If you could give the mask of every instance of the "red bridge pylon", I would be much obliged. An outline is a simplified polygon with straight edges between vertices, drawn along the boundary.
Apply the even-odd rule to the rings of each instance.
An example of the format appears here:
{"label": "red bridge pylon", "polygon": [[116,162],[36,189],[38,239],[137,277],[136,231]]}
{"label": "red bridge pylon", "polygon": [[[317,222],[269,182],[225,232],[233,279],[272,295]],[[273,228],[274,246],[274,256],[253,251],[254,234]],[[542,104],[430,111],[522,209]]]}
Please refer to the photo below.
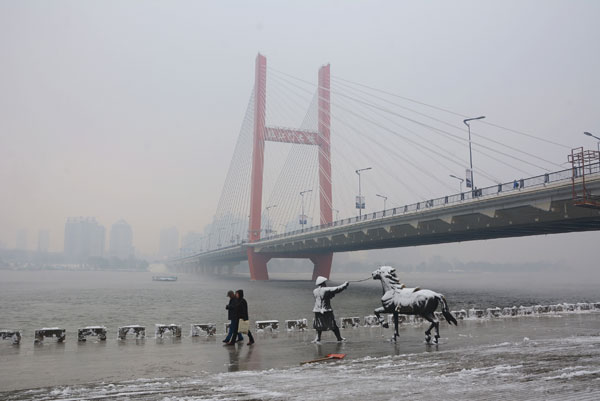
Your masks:
{"label": "red bridge pylon", "polygon": [[[251,183],[251,191],[249,229],[248,239],[250,243],[259,241],[261,232],[261,221],[265,141],[270,141],[319,146],[319,184],[320,224],[332,223],[332,198],[330,144],[330,66],[326,65],[319,68],[318,81],[318,132],[286,128],[266,126],[265,118],[266,110],[266,58],[259,53],[256,60],[255,81],[254,126]],[[256,253],[253,248],[249,248],[247,252],[251,280],[268,280],[267,262],[274,257],[297,258],[309,258],[314,264],[313,279],[320,275],[329,278],[333,256],[332,252],[320,254],[297,254],[283,255]]]}

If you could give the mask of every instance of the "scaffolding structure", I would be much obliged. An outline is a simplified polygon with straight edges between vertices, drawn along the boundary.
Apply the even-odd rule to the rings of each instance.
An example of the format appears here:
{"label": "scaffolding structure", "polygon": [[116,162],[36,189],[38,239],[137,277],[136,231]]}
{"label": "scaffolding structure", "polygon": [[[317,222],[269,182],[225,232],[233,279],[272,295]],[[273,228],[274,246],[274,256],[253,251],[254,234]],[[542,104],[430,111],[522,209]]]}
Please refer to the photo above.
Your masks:
{"label": "scaffolding structure", "polygon": [[598,209],[600,209],[600,195],[594,195],[586,187],[586,174],[591,174],[600,171],[600,152],[593,150],[584,150],[583,147],[573,148],[567,160],[571,163],[572,169],[572,185],[573,201],[576,206]]}

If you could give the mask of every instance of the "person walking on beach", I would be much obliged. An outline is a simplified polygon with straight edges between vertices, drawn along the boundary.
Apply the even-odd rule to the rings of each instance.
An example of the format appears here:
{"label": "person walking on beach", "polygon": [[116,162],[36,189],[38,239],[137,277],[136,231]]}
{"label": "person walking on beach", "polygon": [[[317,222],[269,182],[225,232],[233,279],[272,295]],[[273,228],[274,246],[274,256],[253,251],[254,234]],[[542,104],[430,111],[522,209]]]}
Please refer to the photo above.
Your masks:
{"label": "person walking on beach", "polygon": [[[228,290],[227,295],[230,299],[228,305],[225,306],[228,311],[228,318],[230,322],[228,333],[226,337],[223,341],[225,343],[229,343],[235,330],[237,332],[238,319],[237,314],[237,305],[238,301],[233,290]],[[243,337],[241,333],[238,333],[237,337],[237,341],[243,341]]]}
{"label": "person walking on beach", "polygon": [[316,280],[315,284],[317,287],[313,292],[315,299],[315,305],[313,309],[315,316],[313,323],[313,327],[317,332],[317,336],[313,342],[317,343],[321,343],[321,335],[323,331],[332,330],[336,337],[338,342],[346,340],[342,337],[341,337],[339,329],[336,323],[330,301],[336,294],[346,289],[349,285],[347,281],[341,285],[336,287],[326,287],[327,278],[320,276]]}
{"label": "person walking on beach", "polygon": [[[236,291],[235,295],[237,299],[237,318],[245,321],[249,320],[248,311],[248,306],[247,302],[244,297],[244,290],[240,289]],[[252,334],[249,329],[247,334],[249,341],[246,345],[251,345],[255,342]],[[234,345],[237,334],[238,325],[236,325],[236,330],[232,337],[232,341],[227,344],[229,345]]]}

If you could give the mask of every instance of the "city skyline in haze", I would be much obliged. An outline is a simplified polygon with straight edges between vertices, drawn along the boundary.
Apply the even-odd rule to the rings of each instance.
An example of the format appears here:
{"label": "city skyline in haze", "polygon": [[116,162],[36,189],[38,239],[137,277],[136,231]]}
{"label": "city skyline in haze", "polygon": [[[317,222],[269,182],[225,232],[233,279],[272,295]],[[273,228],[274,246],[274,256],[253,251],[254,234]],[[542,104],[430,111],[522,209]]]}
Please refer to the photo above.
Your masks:
{"label": "city skyline in haze", "polygon": [[[144,254],[157,253],[161,229],[175,225],[181,235],[191,232],[202,233],[216,210],[254,81],[254,60],[258,51],[266,55],[272,68],[314,83],[319,66],[329,63],[336,76],[474,116],[485,115],[488,121],[574,147],[596,148],[596,141],[583,135],[584,130],[600,136],[600,76],[600,56],[593,46],[600,32],[596,19],[600,12],[600,4],[593,2],[542,1],[489,3],[473,2],[371,2],[367,3],[315,2],[284,4],[270,2],[230,3],[178,1],[167,4],[158,2],[22,2],[0,1],[0,48],[5,56],[0,80],[0,172],[3,200],[0,210],[0,241],[11,249],[19,230],[28,230],[28,248],[35,248],[34,232],[49,231],[49,251],[63,250],[64,222],[69,215],[94,216],[100,221],[113,223],[124,217],[134,230],[133,246]],[[594,265],[590,250],[599,237],[595,232],[417,248],[386,250],[416,261],[437,253],[467,261],[492,257],[497,260],[558,258],[572,252],[579,263]],[[373,173],[364,184],[369,211],[382,209],[376,185],[387,185]],[[542,144],[531,151],[558,164],[565,163],[567,152]],[[354,203],[353,190],[334,185],[333,191],[349,190],[348,204]],[[526,142],[514,141],[513,147],[530,147]],[[467,148],[460,156],[468,168]],[[515,178],[496,171],[503,181]],[[368,252],[352,256],[369,260]],[[463,168],[445,174],[464,174]],[[449,185],[459,185],[447,177]]]}

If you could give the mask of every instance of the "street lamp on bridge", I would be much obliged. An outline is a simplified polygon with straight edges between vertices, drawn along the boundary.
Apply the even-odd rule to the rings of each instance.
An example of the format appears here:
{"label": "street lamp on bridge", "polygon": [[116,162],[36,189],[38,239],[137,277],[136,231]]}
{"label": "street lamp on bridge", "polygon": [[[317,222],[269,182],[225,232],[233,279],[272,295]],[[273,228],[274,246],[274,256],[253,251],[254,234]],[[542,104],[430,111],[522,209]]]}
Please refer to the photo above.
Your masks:
{"label": "street lamp on bridge", "polygon": [[234,227],[239,223],[235,222],[233,223],[231,223],[231,239],[230,241],[232,245],[235,243],[234,233],[235,233]]}
{"label": "street lamp on bridge", "polygon": [[300,222],[302,229],[301,229],[303,233],[304,227],[304,226],[307,222],[307,220],[306,216],[304,212],[304,194],[311,192],[312,192],[312,189],[308,189],[310,190],[307,190],[300,192],[301,200],[301,209]]}
{"label": "street lamp on bridge", "polygon": [[218,237],[217,248],[221,248],[222,244],[221,243],[221,234],[224,229],[224,227],[220,227],[218,233]]}
{"label": "street lamp on bridge", "polygon": [[464,181],[465,180],[461,178],[452,174],[449,175],[449,176],[456,179],[460,181],[459,186],[460,184],[460,193],[462,193],[462,184]]}
{"label": "street lamp on bridge", "polygon": [[376,196],[382,198],[383,200],[383,209],[384,213],[386,209],[386,202],[388,198],[387,196],[381,195],[380,194],[376,194]]}
{"label": "street lamp on bridge", "polygon": [[205,237],[206,236],[201,236],[198,241],[199,253],[200,251],[200,253],[204,251],[204,247],[203,245]]}
{"label": "street lamp on bridge", "polygon": [[340,220],[339,219],[339,210],[337,209],[332,208],[332,211],[336,212],[336,221]]}
{"label": "street lamp on bridge", "polygon": [[586,131],[585,133],[584,131],[584,135],[592,137],[598,140],[597,144],[598,148],[598,152],[600,152],[600,138],[596,136],[591,133]]}
{"label": "street lamp on bridge", "polygon": [[272,205],[265,207],[266,212],[267,226],[265,230],[265,234],[268,236],[270,232],[269,210],[276,207],[278,206],[275,204],[273,205]]}
{"label": "street lamp on bridge", "polygon": [[471,121],[484,119],[486,117],[484,116],[480,116],[478,117],[465,119],[463,122],[468,128],[469,151],[470,155],[470,186],[468,181],[467,183],[467,187],[471,187],[473,191],[474,190],[476,189],[474,185],[473,172],[472,156],[471,139],[471,133],[470,126],[468,123]]}
{"label": "street lamp on bridge", "polygon": [[365,207],[365,204],[364,199],[361,195],[361,172],[365,171],[370,170],[373,168],[371,167],[366,167],[368,168],[359,169],[355,170],[355,172],[358,176],[358,191],[359,189],[358,195],[356,199],[356,208],[359,209],[359,217],[363,216],[362,215],[362,209],[366,208]]}

